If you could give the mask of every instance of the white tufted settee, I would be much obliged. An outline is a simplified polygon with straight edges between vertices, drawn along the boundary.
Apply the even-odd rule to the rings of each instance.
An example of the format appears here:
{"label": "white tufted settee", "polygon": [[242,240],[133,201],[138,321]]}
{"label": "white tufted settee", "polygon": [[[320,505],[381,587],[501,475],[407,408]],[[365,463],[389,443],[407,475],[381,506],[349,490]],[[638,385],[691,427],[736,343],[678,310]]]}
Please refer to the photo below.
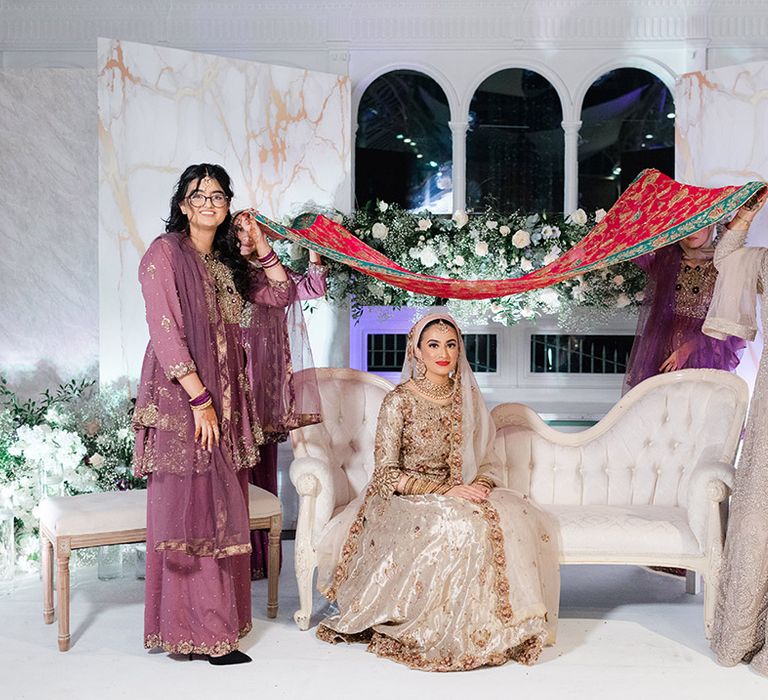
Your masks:
{"label": "white tufted settee", "polygon": [[650,378],[634,388],[596,425],[580,433],[561,433],[546,425],[532,409],[520,404],[500,404],[491,411],[498,430],[496,448],[506,467],[507,486],[526,494],[558,520],[562,563],[638,564],[680,567],[701,573],[705,580],[705,633],[710,634],[724,537],[726,506],[734,474],[733,464],[748,403],[748,388],[743,380],[724,371],[691,369]]}
{"label": "white tufted settee", "polygon": [[374,443],[378,414],[383,397],[394,388],[391,383],[375,375],[351,369],[320,368],[316,371],[322,403],[323,423],[295,430],[290,433],[294,457],[290,470],[290,478],[299,495],[299,511],[296,530],[295,565],[301,607],[293,617],[301,629],[308,629],[312,610],[313,590],[313,574],[316,567],[315,549],[319,536],[326,524],[365,488],[373,472]]}

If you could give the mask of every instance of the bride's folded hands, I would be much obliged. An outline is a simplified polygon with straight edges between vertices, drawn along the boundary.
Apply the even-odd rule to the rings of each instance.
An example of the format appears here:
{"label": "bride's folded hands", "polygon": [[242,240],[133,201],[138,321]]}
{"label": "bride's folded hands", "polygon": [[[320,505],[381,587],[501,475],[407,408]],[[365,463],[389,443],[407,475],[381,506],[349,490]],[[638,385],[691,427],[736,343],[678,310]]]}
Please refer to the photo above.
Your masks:
{"label": "bride's folded hands", "polygon": [[487,486],[476,484],[461,484],[452,487],[445,495],[457,498],[462,498],[477,503],[487,500],[490,490]]}

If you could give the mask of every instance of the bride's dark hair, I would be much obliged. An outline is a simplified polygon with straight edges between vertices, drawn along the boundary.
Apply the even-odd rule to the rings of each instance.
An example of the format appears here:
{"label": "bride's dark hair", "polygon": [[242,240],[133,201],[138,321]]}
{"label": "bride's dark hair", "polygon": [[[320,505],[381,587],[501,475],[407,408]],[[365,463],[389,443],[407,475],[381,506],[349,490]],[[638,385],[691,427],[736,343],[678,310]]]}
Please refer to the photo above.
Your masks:
{"label": "bride's dark hair", "polygon": [[[180,176],[170,202],[170,214],[166,222],[165,232],[177,232],[189,235],[189,224],[187,216],[182,212],[180,205],[186,197],[189,185],[195,181],[195,189],[199,188],[202,178],[209,177],[215,179],[220,185],[225,195],[231,200],[233,196],[230,177],[222,166],[215,164],[202,163],[188,166]],[[232,270],[234,283],[239,294],[247,299],[251,282],[250,267],[244,257],[240,254],[239,245],[236,238],[229,234],[232,218],[229,208],[225,219],[217,228],[213,243],[213,249],[218,255],[219,260]]]}

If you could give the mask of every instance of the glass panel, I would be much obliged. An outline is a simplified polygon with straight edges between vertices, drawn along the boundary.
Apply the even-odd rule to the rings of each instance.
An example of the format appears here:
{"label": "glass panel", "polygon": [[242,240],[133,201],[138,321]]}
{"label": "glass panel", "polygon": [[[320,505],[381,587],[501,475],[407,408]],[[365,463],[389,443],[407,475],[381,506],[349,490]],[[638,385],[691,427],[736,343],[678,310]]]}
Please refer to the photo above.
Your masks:
{"label": "glass panel", "polygon": [[[371,372],[400,372],[404,361],[407,343],[407,334],[368,334],[367,339],[367,370]],[[463,334],[468,361],[473,372],[480,373],[497,372],[497,336],[493,334],[480,334]]]}
{"label": "glass panel", "polygon": [[634,339],[634,336],[532,334],[531,338],[530,371],[534,373],[606,374],[624,374]]}
{"label": "glass panel", "polygon": [[582,110],[578,156],[579,162],[579,205],[590,212],[600,208],[608,209],[642,169],[653,167],[674,178],[674,124],[675,110],[673,97],[661,80],[647,71],[633,68],[622,68],[609,72],[594,82],[586,94]]}
{"label": "glass panel", "polygon": [[369,202],[379,199],[399,204],[407,209],[415,211],[426,208],[435,213],[450,213],[452,209],[452,138],[448,123],[450,116],[448,101],[440,86],[431,78],[415,71],[399,70],[381,76],[368,87],[359,105],[355,161],[355,183],[357,208],[362,208]]}
{"label": "glass panel", "polygon": [[476,210],[490,204],[501,211],[560,212],[563,206],[564,137],[561,125],[562,109],[556,90],[544,77],[532,71],[523,69],[507,69],[490,76],[479,87],[473,97],[470,107],[467,141],[467,206]]}

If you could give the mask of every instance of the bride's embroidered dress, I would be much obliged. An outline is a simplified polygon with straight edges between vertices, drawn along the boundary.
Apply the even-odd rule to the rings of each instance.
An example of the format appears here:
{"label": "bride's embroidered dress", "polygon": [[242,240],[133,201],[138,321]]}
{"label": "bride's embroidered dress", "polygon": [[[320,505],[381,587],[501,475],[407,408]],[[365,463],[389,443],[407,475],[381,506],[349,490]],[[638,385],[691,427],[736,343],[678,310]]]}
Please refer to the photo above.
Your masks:
{"label": "bride's embroidered dress", "polygon": [[[555,532],[545,514],[521,494],[499,487],[503,482],[502,470],[493,448],[495,429],[469,366],[460,337],[457,371],[445,397],[414,380],[420,334],[436,318],[456,326],[450,316],[426,316],[411,330],[402,383],[385,397],[378,419],[374,476],[367,490],[328,525],[319,546],[319,589],[339,607],[339,613],[321,622],[317,635],[329,642],[367,640],[370,651],[422,670],[441,671],[463,670],[515,660],[529,665],[536,661],[544,644],[554,643],[559,595],[558,553]],[[487,500],[478,503],[444,494],[457,484],[480,484],[493,488]]]}

